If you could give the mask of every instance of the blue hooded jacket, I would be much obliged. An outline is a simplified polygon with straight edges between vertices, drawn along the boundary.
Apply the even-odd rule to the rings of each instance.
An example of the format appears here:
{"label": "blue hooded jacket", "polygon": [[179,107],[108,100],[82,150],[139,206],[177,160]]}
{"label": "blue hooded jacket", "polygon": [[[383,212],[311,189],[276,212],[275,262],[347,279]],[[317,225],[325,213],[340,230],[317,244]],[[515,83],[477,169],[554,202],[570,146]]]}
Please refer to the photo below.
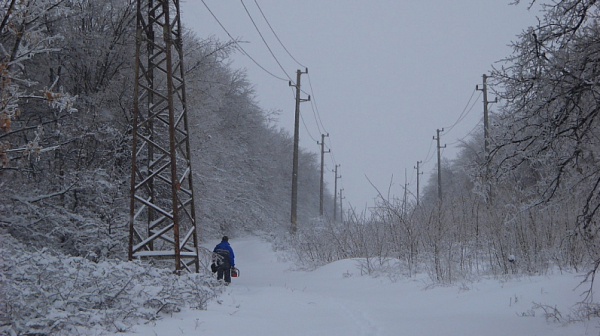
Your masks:
{"label": "blue hooded jacket", "polygon": [[234,253],[228,241],[222,241],[214,248],[213,252],[215,252],[219,249],[223,249],[229,251],[229,255],[230,263],[231,266],[235,266],[234,258]]}

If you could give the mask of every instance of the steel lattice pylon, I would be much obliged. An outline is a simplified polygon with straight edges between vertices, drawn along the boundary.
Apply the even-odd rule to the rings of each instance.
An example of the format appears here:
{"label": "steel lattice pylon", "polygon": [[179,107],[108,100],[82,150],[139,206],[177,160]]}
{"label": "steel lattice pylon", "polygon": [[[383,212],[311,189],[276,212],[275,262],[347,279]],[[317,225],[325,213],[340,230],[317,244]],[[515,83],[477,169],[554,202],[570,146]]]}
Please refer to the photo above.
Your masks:
{"label": "steel lattice pylon", "polygon": [[186,107],[179,0],[137,0],[137,22],[132,159],[130,214],[129,260],[138,257],[161,258],[174,258],[176,272],[184,269],[191,271],[192,264],[199,271],[198,241],[195,216],[187,112]]}

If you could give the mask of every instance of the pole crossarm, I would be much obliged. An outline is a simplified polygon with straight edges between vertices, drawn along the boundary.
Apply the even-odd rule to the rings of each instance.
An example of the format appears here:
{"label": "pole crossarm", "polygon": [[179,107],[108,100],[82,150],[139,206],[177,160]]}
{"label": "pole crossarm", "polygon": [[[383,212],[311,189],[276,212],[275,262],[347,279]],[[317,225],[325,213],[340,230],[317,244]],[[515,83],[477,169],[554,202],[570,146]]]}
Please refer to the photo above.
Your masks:
{"label": "pole crossarm", "polygon": [[[179,0],[137,0],[137,20],[132,155],[129,236],[129,260],[142,257],[149,258],[174,259],[174,271],[189,270],[192,263],[199,272],[198,240],[192,177],[191,157],[184,77],[182,39]],[[186,234],[180,238],[180,232]]]}

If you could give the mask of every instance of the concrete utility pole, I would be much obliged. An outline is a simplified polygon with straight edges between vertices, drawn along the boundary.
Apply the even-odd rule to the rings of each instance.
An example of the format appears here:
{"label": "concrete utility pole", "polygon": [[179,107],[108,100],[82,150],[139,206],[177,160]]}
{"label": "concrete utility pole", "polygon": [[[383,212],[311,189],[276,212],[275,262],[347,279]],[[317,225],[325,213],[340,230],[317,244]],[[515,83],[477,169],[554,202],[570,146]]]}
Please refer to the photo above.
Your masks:
{"label": "concrete utility pole", "polygon": [[340,222],[344,223],[343,222],[343,198],[344,200],[343,194],[343,190],[345,189],[341,188],[339,192],[340,196]]}
{"label": "concrete utility pole", "polygon": [[320,208],[319,213],[321,217],[324,215],[324,154],[326,153],[330,153],[331,151],[329,150],[325,151],[324,148],[325,144],[324,143],[324,139],[325,137],[329,137],[329,134],[325,135],[326,134],[322,134],[322,137],[321,142],[316,141],[321,147],[321,162],[320,183]]}
{"label": "concrete utility pole", "polygon": [[405,167],[405,176],[404,191],[403,208],[403,213],[406,214],[407,202],[407,189],[409,184],[407,181],[407,170]]}
{"label": "concrete utility pole", "polygon": [[486,74],[482,74],[483,80],[482,88],[480,89],[478,84],[475,89],[483,92],[483,99],[484,121],[484,141],[485,167],[485,184],[487,188],[487,192],[488,200],[491,200],[491,186],[488,181],[489,175],[489,121],[488,104],[493,103],[497,103],[497,97],[493,102],[488,101],[487,90],[487,80],[488,76]]}
{"label": "concrete utility pole", "polygon": [[420,163],[422,163],[422,161],[417,161],[417,165],[418,166],[414,167],[417,171],[417,191],[416,195],[417,206],[419,206],[420,192],[420,179],[419,175],[421,175],[424,173],[420,172]]}
{"label": "concrete utility pole", "polygon": [[434,136],[433,139],[438,141],[437,142],[437,149],[438,171],[438,194],[439,200],[441,203],[442,199],[442,180],[441,159],[441,150],[442,148],[446,148],[446,145],[442,146],[440,146],[440,133],[444,131],[443,127],[441,130],[437,128],[437,137]]}
{"label": "concrete utility pole", "polygon": [[291,80],[288,85],[296,88],[295,101],[296,99],[295,110],[294,142],[293,157],[292,182],[291,209],[291,230],[294,234],[297,230],[296,222],[297,218],[298,178],[298,166],[299,144],[299,134],[300,112],[300,103],[303,102],[310,101],[310,95],[307,100],[300,97],[301,89],[301,75],[309,73],[307,68],[304,72],[297,70],[297,80],[295,85],[292,85]]}
{"label": "concrete utility pole", "polygon": [[489,158],[489,121],[488,104],[493,103],[497,103],[497,97],[493,102],[488,101],[487,90],[487,80],[488,76],[486,74],[482,74],[483,82],[481,89],[478,84],[475,89],[483,92],[483,97],[484,119],[484,148],[486,161],[486,165]]}
{"label": "concrete utility pole", "polygon": [[335,170],[332,171],[335,173],[334,193],[333,219],[334,221],[335,222],[337,218],[337,182],[338,178],[341,178],[341,174],[339,177],[338,174],[338,167],[340,167],[340,164],[336,164],[338,165],[335,165]]}

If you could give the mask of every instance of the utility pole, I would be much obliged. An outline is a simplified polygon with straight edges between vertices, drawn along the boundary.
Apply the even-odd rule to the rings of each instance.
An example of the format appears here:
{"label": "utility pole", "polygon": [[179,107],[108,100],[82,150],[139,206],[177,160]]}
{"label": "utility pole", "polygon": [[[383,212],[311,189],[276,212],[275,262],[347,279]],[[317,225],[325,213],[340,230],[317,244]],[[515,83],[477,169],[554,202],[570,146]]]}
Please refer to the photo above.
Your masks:
{"label": "utility pole", "polygon": [[320,144],[317,140],[317,142],[321,147],[321,162],[320,183],[320,208],[319,213],[321,217],[324,215],[324,154],[326,153],[330,153],[331,151],[329,150],[325,151],[324,146],[325,146],[324,142],[324,138],[329,136],[329,134],[325,135],[326,134],[322,134],[322,138]]}
{"label": "utility pole", "polygon": [[417,200],[417,206],[419,206],[420,192],[420,179],[419,175],[421,175],[424,173],[420,172],[420,163],[421,165],[422,161],[417,161],[417,165],[418,166],[414,167],[417,171],[417,191],[416,196]]}
{"label": "utility pole", "polygon": [[483,101],[484,123],[484,143],[485,165],[485,184],[487,187],[487,192],[488,200],[491,199],[491,186],[488,181],[489,175],[489,121],[488,104],[493,103],[497,103],[497,97],[493,102],[488,101],[487,90],[487,80],[488,76],[486,74],[482,74],[483,82],[481,89],[480,89],[478,84],[475,89],[483,92]]}
{"label": "utility pole", "polygon": [[486,74],[482,74],[483,82],[481,89],[478,84],[475,89],[483,92],[483,97],[484,119],[484,148],[486,161],[486,165],[489,158],[489,121],[488,104],[493,103],[497,103],[497,97],[493,102],[488,101],[487,90],[487,80],[488,76]]}
{"label": "utility pole", "polygon": [[310,101],[310,95],[307,100],[300,97],[301,89],[301,75],[309,73],[307,68],[304,72],[297,70],[297,80],[295,85],[292,85],[291,80],[288,85],[296,88],[295,101],[296,99],[295,108],[295,115],[294,138],[293,158],[292,181],[291,210],[291,230],[294,234],[297,230],[296,222],[297,218],[297,207],[298,185],[298,166],[299,144],[299,134],[300,112],[300,103],[303,102]]}
{"label": "utility pole", "polygon": [[442,146],[440,146],[440,133],[444,131],[443,127],[441,130],[437,128],[437,137],[434,136],[433,139],[438,141],[437,142],[437,148],[438,170],[438,194],[439,200],[441,203],[442,199],[442,180],[441,159],[441,150],[442,148],[446,148],[446,145]]}
{"label": "utility pole", "polygon": [[403,208],[403,213],[406,214],[407,200],[407,190],[408,186],[407,177],[407,170],[405,167],[405,176],[404,191]]}
{"label": "utility pole", "polygon": [[340,222],[343,223],[343,198],[344,200],[343,194],[343,190],[345,189],[341,188],[339,192],[340,196]]}
{"label": "utility pole", "polygon": [[335,173],[334,193],[334,203],[333,210],[334,210],[333,214],[333,218],[334,222],[336,221],[337,213],[337,182],[338,178],[341,178],[341,174],[339,177],[338,174],[338,167],[340,167],[340,164],[336,164],[335,166],[335,170],[332,171]]}

